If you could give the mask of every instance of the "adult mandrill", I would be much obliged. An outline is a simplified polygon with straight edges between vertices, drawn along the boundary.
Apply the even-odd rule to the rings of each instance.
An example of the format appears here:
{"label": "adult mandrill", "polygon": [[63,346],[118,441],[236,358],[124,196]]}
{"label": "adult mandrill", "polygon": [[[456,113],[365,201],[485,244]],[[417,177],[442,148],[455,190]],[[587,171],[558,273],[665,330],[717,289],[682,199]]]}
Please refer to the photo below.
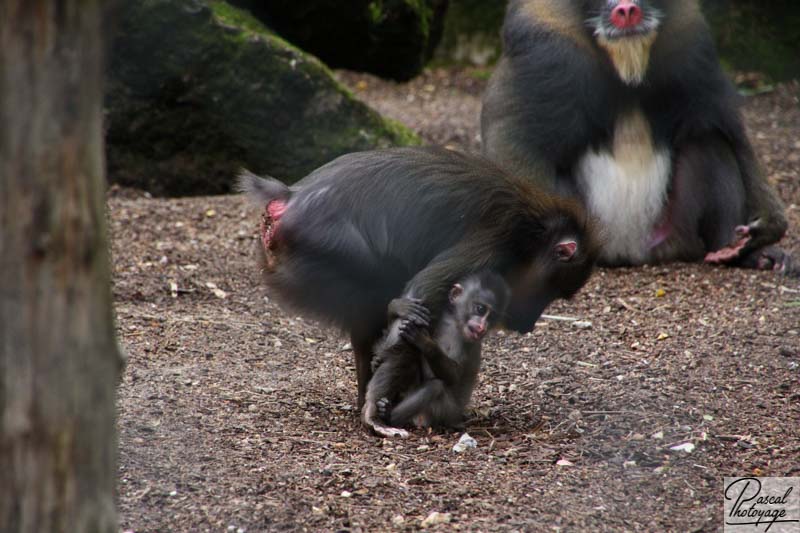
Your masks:
{"label": "adult mandrill", "polygon": [[387,306],[398,294],[414,294],[434,317],[440,317],[452,285],[475,271],[490,270],[502,276],[512,290],[505,325],[511,330],[529,332],[546,306],[556,298],[570,298],[587,281],[596,257],[596,246],[592,228],[583,210],[575,202],[550,195],[527,180],[517,179],[484,159],[436,148],[406,148],[347,154],[318,169],[291,188],[276,180],[259,178],[246,172],[241,176],[241,188],[250,193],[264,210],[261,232],[264,280],[281,303],[304,314],[338,326],[350,334],[356,361],[359,409],[363,406],[366,387],[369,380],[374,346],[387,324]]}
{"label": "adult mandrill", "polygon": [[511,0],[503,30],[504,52],[483,100],[482,131],[485,155],[518,174],[546,181],[562,194],[577,196],[597,219],[607,238],[599,259],[611,265],[698,260],[777,270],[789,269],[790,258],[779,249],[768,247],[782,237],[788,227],[781,203],[761,171],[737,110],[738,98],[735,89],[722,72],[711,37],[696,0]]}

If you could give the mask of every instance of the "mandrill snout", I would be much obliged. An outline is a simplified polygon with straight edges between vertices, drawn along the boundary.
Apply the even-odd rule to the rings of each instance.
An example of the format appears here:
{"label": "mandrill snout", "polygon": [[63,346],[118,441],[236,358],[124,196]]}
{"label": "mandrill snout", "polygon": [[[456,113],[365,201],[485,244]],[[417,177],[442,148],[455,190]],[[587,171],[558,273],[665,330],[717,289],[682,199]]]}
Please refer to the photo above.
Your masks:
{"label": "mandrill snout", "polygon": [[630,0],[621,0],[616,7],[612,9],[610,17],[611,22],[617,29],[627,29],[636,27],[642,22],[643,18],[642,9],[636,4]]}

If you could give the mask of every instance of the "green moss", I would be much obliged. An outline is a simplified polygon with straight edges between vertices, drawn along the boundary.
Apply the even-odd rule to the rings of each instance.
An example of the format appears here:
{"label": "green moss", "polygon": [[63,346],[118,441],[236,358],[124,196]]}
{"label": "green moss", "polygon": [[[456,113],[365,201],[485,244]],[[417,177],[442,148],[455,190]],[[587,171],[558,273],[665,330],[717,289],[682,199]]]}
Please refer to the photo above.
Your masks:
{"label": "green moss", "polygon": [[265,26],[248,12],[231,6],[227,2],[220,0],[210,0],[208,4],[217,20],[227,25],[254,33],[263,34],[268,32]]}
{"label": "green moss", "polygon": [[476,68],[467,69],[466,73],[471,77],[478,80],[485,81],[489,80],[493,72],[493,68],[486,68],[476,67]]}
{"label": "green moss", "polygon": [[[241,34],[234,34],[225,36],[237,45],[246,45],[252,35],[255,34],[269,41],[273,48],[293,51],[296,55],[295,61],[303,61],[306,67],[310,67],[314,75],[319,75],[329,78],[337,90],[343,93],[351,100],[355,102],[356,98],[350,90],[336,80],[331,70],[323,63],[313,56],[307,54],[292,44],[270,30],[248,12],[231,6],[224,1],[218,0],[212,0],[210,6],[217,20],[225,25],[242,30]],[[294,68],[291,59],[282,66],[284,71]]]}
{"label": "green moss", "polygon": [[482,66],[494,63],[500,56],[502,47],[500,33],[505,13],[506,1],[487,2],[483,0],[451,0],[445,21],[444,34],[436,56],[436,64],[469,64]]}
{"label": "green moss", "polygon": [[427,0],[402,0],[409,10],[415,14],[419,20],[421,36],[423,34],[425,42],[430,38],[431,28],[433,21],[434,11],[429,1]]}
{"label": "green moss", "polygon": [[800,5],[794,0],[774,0],[766,10],[762,0],[704,0],[703,5],[724,64],[732,70],[762,72],[775,81],[800,77]]}
{"label": "green moss", "polygon": [[389,118],[384,118],[383,120],[386,134],[390,138],[395,139],[396,144],[403,146],[417,146],[423,144],[421,139],[417,135],[404,125],[399,122]]}
{"label": "green moss", "polygon": [[419,16],[424,19],[430,17],[430,10],[425,0],[401,0],[407,7],[411,11]]}
{"label": "green moss", "polygon": [[289,49],[294,51],[299,55],[306,55],[303,51],[278,35],[272,31],[247,11],[231,6],[227,2],[220,0],[210,0],[208,4],[212,11],[214,18],[222,25],[234,30],[239,30],[239,33],[235,35],[237,41],[242,42],[251,39],[254,35],[270,41],[276,47]]}
{"label": "green moss", "polygon": [[383,18],[382,2],[379,0],[371,2],[368,6],[369,20],[371,25],[376,25],[380,24]]}

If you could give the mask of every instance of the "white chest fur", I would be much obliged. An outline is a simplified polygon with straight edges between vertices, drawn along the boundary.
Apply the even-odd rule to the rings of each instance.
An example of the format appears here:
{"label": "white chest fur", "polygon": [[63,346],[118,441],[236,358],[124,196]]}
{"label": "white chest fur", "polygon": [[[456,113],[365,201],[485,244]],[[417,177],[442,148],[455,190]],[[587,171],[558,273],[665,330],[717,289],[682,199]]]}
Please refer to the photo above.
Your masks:
{"label": "white chest fur", "polygon": [[608,262],[641,263],[647,260],[653,228],[660,221],[666,201],[671,168],[670,152],[665,148],[657,149],[654,145],[650,125],[639,110],[619,117],[615,130],[613,142],[609,148],[597,151],[589,149],[577,164],[575,171],[578,185],[592,214],[599,219],[604,230],[603,258]]}

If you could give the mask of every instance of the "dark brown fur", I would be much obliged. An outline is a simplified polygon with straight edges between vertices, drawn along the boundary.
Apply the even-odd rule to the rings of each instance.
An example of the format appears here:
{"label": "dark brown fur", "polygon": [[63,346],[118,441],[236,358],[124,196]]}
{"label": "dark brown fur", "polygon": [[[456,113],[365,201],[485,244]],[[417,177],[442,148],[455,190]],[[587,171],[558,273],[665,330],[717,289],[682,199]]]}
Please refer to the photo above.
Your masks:
{"label": "dark brown fur", "polygon": [[[571,297],[589,277],[598,247],[589,221],[578,203],[547,194],[531,181],[516,178],[484,159],[436,148],[407,148],[345,155],[313,172],[286,194],[279,186],[276,194],[274,180],[259,181],[245,175],[243,188],[252,192],[262,206],[281,196],[289,199],[272,239],[273,267],[265,272],[265,281],[279,302],[306,315],[332,323],[349,332],[356,357],[360,408],[370,375],[372,350],[386,325],[386,307],[392,298],[409,290],[418,296],[437,318],[447,300],[448,288],[474,271],[491,270],[504,277],[513,291],[506,324],[511,329],[529,332],[545,307],[554,299]],[[554,249],[563,238],[577,242],[578,251],[568,263],[555,260]]]}
{"label": "dark brown fur", "polygon": [[[501,320],[508,302],[509,290],[503,279],[488,272],[466,278],[452,289],[448,305],[434,332],[427,334],[428,318],[427,310],[417,310],[415,301],[406,298],[395,300],[389,305],[390,316],[398,316],[390,324],[387,333],[376,346],[373,365],[376,369],[368,385],[365,404],[362,411],[364,424],[382,436],[407,436],[402,427],[412,422],[421,427],[436,427],[459,428],[463,425],[463,415],[476,383],[481,359],[481,343],[484,335]],[[466,333],[471,328],[481,328],[480,338],[467,338]]]}
{"label": "dark brown fur", "polygon": [[[768,182],[750,144],[738,110],[739,97],[719,65],[711,35],[696,0],[635,0],[646,20],[639,27],[617,28],[608,17],[615,4],[606,0],[511,0],[503,29],[504,51],[484,97],[482,128],[485,155],[519,175],[527,176],[563,195],[577,197],[594,213],[604,231],[610,234],[600,261],[611,265],[724,259],[735,265],[788,269],[791,259],[766,247],[780,240],[788,227],[783,206]],[[663,179],[649,181],[665,195],[660,218],[646,222],[659,239],[638,240],[637,225],[609,230],[604,226],[616,211],[614,206],[601,208],[604,174],[586,176],[580,165],[593,153],[613,153],[615,134],[625,127],[626,117],[643,116],[646,130],[641,137],[642,153],[664,154],[672,168],[659,174]],[[627,238],[641,243],[636,251],[617,251],[611,241]],[[642,187],[639,206],[648,206],[651,192]],[[620,192],[619,210],[628,199]],[[594,190],[586,180],[602,184]]]}

